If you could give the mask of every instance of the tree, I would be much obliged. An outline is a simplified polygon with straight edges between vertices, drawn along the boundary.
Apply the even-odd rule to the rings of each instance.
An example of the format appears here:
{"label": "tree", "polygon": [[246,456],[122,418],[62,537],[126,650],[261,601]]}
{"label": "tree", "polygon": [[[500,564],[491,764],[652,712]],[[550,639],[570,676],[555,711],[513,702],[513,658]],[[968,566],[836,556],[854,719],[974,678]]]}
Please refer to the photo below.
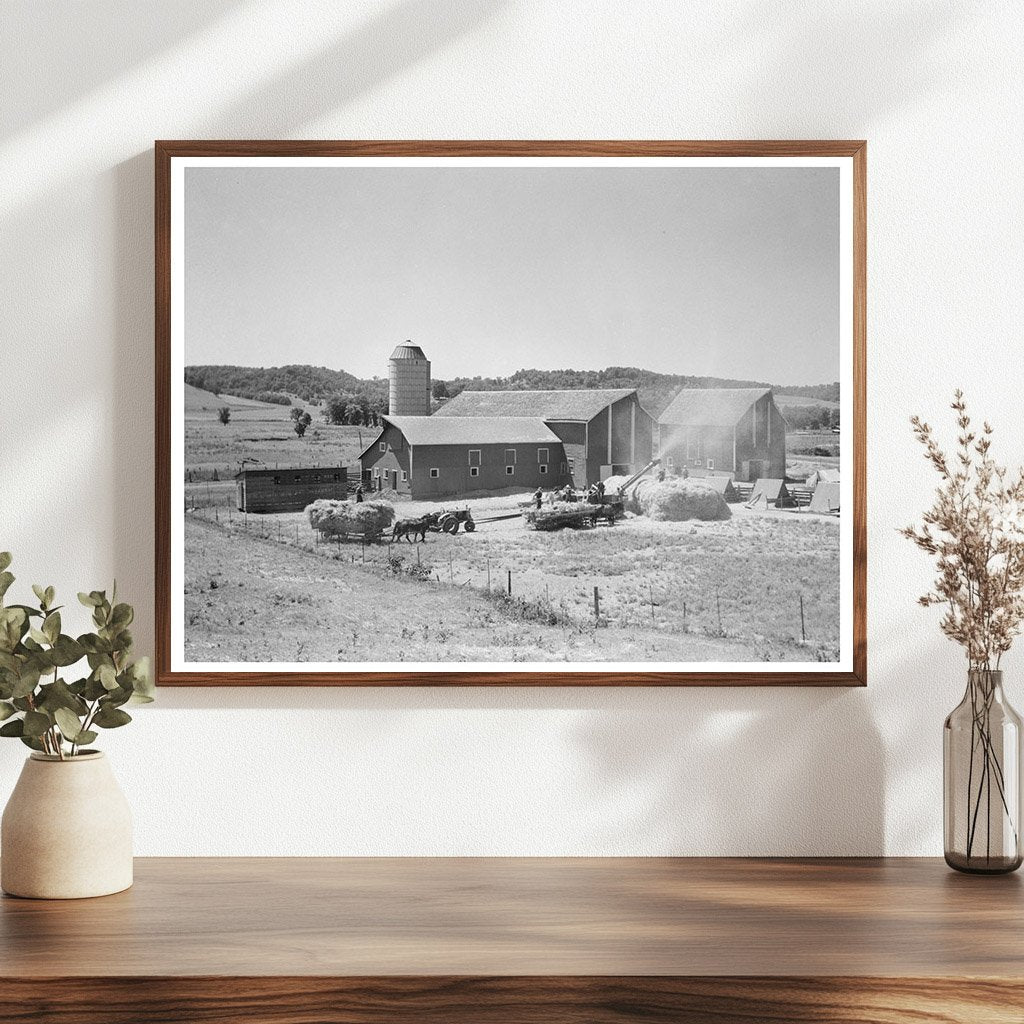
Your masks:
{"label": "tree", "polygon": [[294,429],[299,438],[303,437],[312,420],[312,418],[308,412],[300,411],[299,417],[293,417],[295,420],[294,425]]}
{"label": "tree", "polygon": [[334,393],[325,401],[324,412],[325,417],[330,424],[337,425],[343,425],[346,421],[346,416],[348,411],[349,397],[342,394]]}
{"label": "tree", "polygon": [[218,419],[223,425],[227,425],[230,421],[231,411],[229,406],[223,406],[218,409]]}
{"label": "tree", "polygon": [[432,385],[432,397],[436,400],[440,400],[449,398],[449,393],[447,385],[444,380],[435,380]]}

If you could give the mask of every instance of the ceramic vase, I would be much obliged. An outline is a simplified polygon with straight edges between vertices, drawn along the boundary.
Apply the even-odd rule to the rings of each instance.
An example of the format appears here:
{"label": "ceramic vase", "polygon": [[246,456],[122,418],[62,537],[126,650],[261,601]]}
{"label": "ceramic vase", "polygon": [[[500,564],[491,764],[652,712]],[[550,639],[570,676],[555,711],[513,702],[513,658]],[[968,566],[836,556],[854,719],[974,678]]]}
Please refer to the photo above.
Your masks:
{"label": "ceramic vase", "polygon": [[133,879],[132,822],[128,804],[103,753],[91,750],[62,760],[54,756],[35,752],[25,762],[0,824],[0,887],[10,895],[42,899],[71,899],[109,895],[131,887]]}

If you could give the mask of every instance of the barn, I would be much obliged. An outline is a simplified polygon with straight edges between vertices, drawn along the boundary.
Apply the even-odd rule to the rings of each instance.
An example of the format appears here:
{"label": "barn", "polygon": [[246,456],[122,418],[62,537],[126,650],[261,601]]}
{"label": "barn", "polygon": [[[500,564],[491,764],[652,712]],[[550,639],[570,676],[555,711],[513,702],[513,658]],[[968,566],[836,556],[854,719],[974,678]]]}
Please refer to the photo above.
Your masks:
{"label": "barn", "polygon": [[506,488],[553,489],[569,481],[569,469],[565,449],[558,435],[538,417],[394,416],[384,416],[382,432],[359,456],[364,486],[377,490],[392,490],[418,500]]}
{"label": "barn", "polygon": [[318,498],[344,499],[348,494],[347,469],[343,467],[298,467],[281,469],[244,469],[236,474],[237,506],[240,511],[255,513],[273,513],[301,511]]}
{"label": "barn", "polygon": [[655,436],[655,421],[641,406],[635,388],[543,391],[463,391],[440,407],[431,419],[480,418],[531,418],[543,422],[564,448],[567,470],[575,487],[583,488],[613,475],[630,475],[645,466],[652,459]]}
{"label": "barn", "polygon": [[729,472],[741,481],[755,481],[763,477],[786,478],[786,423],[776,405],[770,388],[682,389],[659,417],[659,449],[663,463],[668,470],[687,468],[691,472]]}

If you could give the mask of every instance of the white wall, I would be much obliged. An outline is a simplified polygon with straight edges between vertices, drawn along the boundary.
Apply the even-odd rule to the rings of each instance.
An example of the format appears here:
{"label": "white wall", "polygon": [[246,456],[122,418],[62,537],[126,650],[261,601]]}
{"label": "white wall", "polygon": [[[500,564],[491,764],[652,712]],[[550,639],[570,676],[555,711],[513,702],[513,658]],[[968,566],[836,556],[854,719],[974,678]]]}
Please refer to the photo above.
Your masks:
{"label": "white wall", "polygon": [[[0,10],[0,545],[15,551],[19,585],[52,581],[68,596],[116,577],[140,610],[139,646],[152,647],[152,142],[153,138],[865,138],[869,140],[869,689],[515,690],[169,689],[128,728],[104,738],[136,812],[139,854],[933,854],[941,851],[941,720],[960,695],[963,665],[913,598],[929,577],[927,564],[895,531],[928,501],[932,480],[908,433],[907,418],[915,410],[938,422],[955,384],[995,423],[1002,457],[1019,462],[1024,439],[1020,381],[1024,243],[1022,208],[1024,17],[1016,3],[876,2],[567,3],[562,0],[393,0],[387,3],[77,2],[6,1]],[[24,749],[12,741],[0,747],[0,800],[13,784]],[[1009,660],[1011,694],[1024,709],[1024,666],[1018,653]]]}

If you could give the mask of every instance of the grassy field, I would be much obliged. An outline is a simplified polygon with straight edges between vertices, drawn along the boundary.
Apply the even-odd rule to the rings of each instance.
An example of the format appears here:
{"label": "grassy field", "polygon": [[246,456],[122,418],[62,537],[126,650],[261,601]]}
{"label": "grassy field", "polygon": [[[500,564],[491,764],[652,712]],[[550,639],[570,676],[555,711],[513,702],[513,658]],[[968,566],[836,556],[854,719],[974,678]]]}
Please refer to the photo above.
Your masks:
{"label": "grassy field", "polygon": [[[385,635],[397,641],[429,625],[423,639],[443,660],[510,660],[507,638],[526,623],[545,638],[515,655],[523,660],[659,660],[666,650],[691,651],[683,660],[695,660],[708,642],[740,661],[835,660],[838,650],[838,524],[835,519],[806,514],[737,510],[731,520],[720,523],[655,523],[641,517],[593,530],[540,533],[527,529],[521,518],[487,523],[484,519],[516,510],[514,499],[471,501],[479,525],[475,534],[429,534],[426,544],[330,544],[319,542],[301,514],[242,517],[227,508],[190,513],[186,521],[186,635],[190,656],[203,660],[245,660],[257,645],[267,660],[289,660],[296,649],[321,648],[313,608],[323,608],[325,580],[333,580],[344,601],[332,600],[324,621],[328,631],[381,617],[384,621],[371,636],[351,635],[351,660],[374,660]],[[576,641],[596,628],[601,641],[591,654]],[[471,639],[458,633],[458,624],[484,624],[488,629]],[[401,506],[404,515],[419,512],[419,502]],[[599,618],[594,618],[593,587],[599,594]],[[800,597],[807,642],[801,640]],[[261,579],[273,594],[260,596]],[[513,602],[507,602],[510,571]]]}
{"label": "grassy field", "polygon": [[[240,468],[243,459],[258,460],[269,468],[299,466],[353,466],[361,450],[378,434],[374,427],[328,426],[317,407],[306,407],[314,419],[302,439],[295,434],[290,416],[292,407],[264,403],[228,396],[217,396],[186,385],[184,437],[186,470],[191,474],[191,483],[210,481],[215,470],[219,481],[231,479]],[[231,409],[230,422],[225,425],[219,422],[216,410],[225,405]]]}

